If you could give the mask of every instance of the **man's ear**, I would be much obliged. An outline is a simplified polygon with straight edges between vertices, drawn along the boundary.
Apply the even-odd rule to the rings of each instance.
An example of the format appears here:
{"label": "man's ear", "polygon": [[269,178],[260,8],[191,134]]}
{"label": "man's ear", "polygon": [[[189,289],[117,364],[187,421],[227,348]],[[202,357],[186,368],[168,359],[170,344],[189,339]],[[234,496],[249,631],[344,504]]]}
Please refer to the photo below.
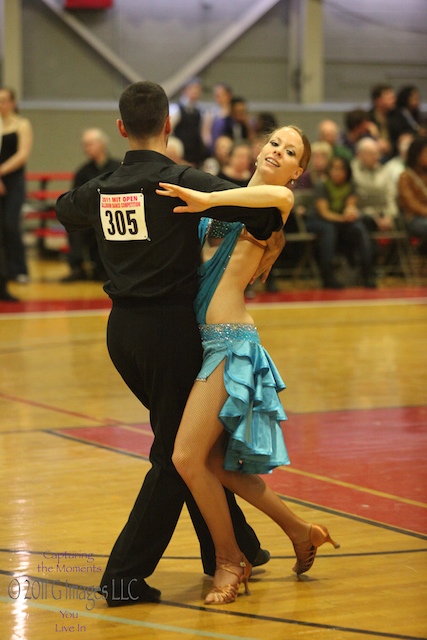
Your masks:
{"label": "man's ear", "polygon": [[165,123],[165,133],[168,137],[172,132],[172,129],[171,118],[172,117],[168,116]]}
{"label": "man's ear", "polygon": [[129,137],[128,136],[122,120],[120,119],[116,120],[117,126],[121,136],[125,138]]}

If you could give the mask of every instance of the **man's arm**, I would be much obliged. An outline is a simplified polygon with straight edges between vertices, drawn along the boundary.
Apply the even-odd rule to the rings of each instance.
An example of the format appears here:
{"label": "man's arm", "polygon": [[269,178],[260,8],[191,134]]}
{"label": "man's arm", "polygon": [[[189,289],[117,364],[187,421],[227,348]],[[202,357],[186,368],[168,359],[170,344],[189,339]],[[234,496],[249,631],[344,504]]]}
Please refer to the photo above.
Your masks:
{"label": "man's arm", "polygon": [[97,206],[98,193],[95,186],[95,179],[58,197],[56,204],[56,214],[58,219],[69,232],[85,229],[91,226],[90,219],[86,212],[90,211],[93,205]]}

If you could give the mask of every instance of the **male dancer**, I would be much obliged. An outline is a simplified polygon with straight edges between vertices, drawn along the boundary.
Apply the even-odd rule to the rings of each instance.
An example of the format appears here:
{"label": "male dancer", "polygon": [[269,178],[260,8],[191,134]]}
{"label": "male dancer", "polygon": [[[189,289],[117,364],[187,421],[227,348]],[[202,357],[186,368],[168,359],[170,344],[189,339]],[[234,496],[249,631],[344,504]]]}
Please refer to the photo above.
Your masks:
{"label": "male dancer", "polygon": [[[128,140],[130,147],[119,170],[98,177],[60,197],[57,203],[57,216],[69,231],[94,227],[101,257],[109,279],[104,288],[112,300],[112,310],[108,321],[107,344],[112,361],[130,389],[149,410],[154,439],[150,454],[151,467],[146,476],[127,523],[115,543],[101,582],[101,590],[110,606],[159,601],[161,592],[147,585],[145,578],[152,574],[171,538],[184,502],[186,502],[200,542],[205,573],[213,575],[215,568],[215,555],[210,535],[190,493],[171,462],[174,442],[186,401],[200,367],[202,358],[201,342],[192,304],[197,290],[197,270],[200,260],[198,233],[198,216],[183,216],[172,213],[177,200],[160,197],[156,192],[160,180],[204,191],[215,191],[236,186],[186,165],[178,165],[166,157],[167,140],[171,130],[167,96],[160,86],[151,82],[138,82],[125,89],[119,103],[121,118],[117,122],[120,134]],[[245,223],[255,237],[280,243],[282,222],[278,209],[230,208],[210,210],[210,217]],[[237,540],[242,551],[251,563],[262,564],[269,559],[268,551],[259,557],[260,543],[246,521],[232,494],[227,493]]]}

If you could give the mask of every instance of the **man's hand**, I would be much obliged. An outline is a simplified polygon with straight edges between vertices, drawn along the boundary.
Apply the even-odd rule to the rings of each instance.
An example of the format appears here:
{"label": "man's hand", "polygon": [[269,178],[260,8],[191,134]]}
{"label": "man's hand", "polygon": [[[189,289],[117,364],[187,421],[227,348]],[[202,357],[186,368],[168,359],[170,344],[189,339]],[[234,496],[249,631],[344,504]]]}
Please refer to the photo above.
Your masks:
{"label": "man's hand", "polygon": [[285,245],[285,236],[283,230],[275,232],[274,231],[267,241],[267,247],[255,273],[249,284],[253,284],[258,277],[260,277],[262,283],[265,283],[269,275],[273,265],[281,253]]}

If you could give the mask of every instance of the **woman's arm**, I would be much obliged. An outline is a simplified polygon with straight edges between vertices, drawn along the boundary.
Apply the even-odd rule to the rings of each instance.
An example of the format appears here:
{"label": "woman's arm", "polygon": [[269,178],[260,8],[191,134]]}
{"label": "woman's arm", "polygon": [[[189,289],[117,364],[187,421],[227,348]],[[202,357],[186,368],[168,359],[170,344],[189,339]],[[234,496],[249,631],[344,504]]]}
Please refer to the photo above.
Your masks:
{"label": "woman's arm", "polygon": [[326,220],[339,223],[351,222],[355,220],[359,217],[355,199],[353,195],[352,195],[347,198],[343,213],[337,213],[330,210],[328,199],[322,198],[315,199],[315,206],[320,216]]}
{"label": "woman's arm", "polygon": [[398,184],[398,195],[400,207],[404,213],[426,217],[427,215],[427,205],[416,192],[413,181],[405,170],[400,176]]}
{"label": "woman's arm", "polygon": [[328,200],[324,198],[319,198],[315,200],[315,206],[320,216],[326,220],[333,222],[343,222],[343,216],[330,210]]}
{"label": "woman's arm", "polygon": [[18,135],[18,151],[5,161],[0,167],[0,176],[9,174],[19,169],[26,164],[27,161],[31,152],[33,140],[33,133],[31,124],[27,119],[23,119],[20,124],[17,131]]}
{"label": "woman's arm", "polygon": [[285,235],[283,230],[272,233],[270,237],[266,241],[266,248],[257,269],[250,282],[250,285],[254,283],[256,279],[260,277],[262,283],[265,283],[269,275],[274,264],[281,253],[285,245]]}
{"label": "woman's arm", "polygon": [[235,206],[257,208],[276,207],[281,211],[284,222],[288,216],[294,201],[293,193],[288,188],[274,185],[264,185],[248,187],[205,193],[167,183],[158,183],[161,188],[156,190],[157,194],[179,198],[188,204],[184,206],[178,206],[173,209],[175,213],[197,213],[213,207],[228,206]]}

